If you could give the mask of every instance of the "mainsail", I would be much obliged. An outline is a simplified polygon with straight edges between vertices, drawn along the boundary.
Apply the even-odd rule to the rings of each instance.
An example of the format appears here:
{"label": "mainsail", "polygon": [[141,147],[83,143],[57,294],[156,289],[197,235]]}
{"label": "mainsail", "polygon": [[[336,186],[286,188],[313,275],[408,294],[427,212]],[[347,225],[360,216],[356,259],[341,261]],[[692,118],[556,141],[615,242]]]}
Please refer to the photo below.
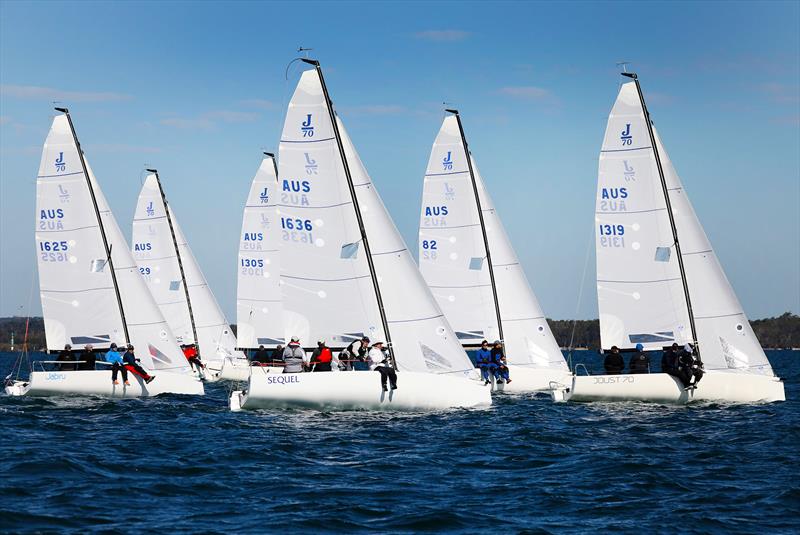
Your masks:
{"label": "mainsail", "polygon": [[697,342],[700,355],[707,370],[745,371],[772,375],[772,370],[698,220],[657,133],[653,126],[651,138],[642,97],[635,81],[623,84],[609,118],[599,165],[596,217],[597,280],[602,346],[606,349],[614,345],[627,349],[641,343],[648,349],[659,349],[672,343]]}
{"label": "mainsail", "polygon": [[333,123],[332,111],[318,64],[316,68],[303,73],[290,103],[280,145],[279,173],[281,188],[279,219],[281,230],[281,275],[287,335],[295,334],[306,340],[326,339],[330,345],[343,345],[364,333],[372,339],[389,339],[397,367],[401,370],[440,373],[468,371],[473,367],[426,285],[362,164],[341,122]]}
{"label": "mainsail", "polygon": [[141,273],[157,303],[180,344],[196,344],[202,355],[209,359],[227,356],[244,357],[235,349],[236,341],[229,325],[205,279],[170,206],[166,201],[157,172],[151,172],[146,178],[139,196],[133,223],[133,252]]}
{"label": "mainsail", "polygon": [[37,182],[37,211],[36,236],[40,287],[48,350],[59,350],[67,343],[77,346],[92,344],[97,349],[106,349],[113,342],[121,345],[130,341],[136,348],[136,354],[146,368],[159,370],[176,369],[187,371],[188,366],[168,325],[146,287],[125,240],[88,164],[81,152],[66,109],[64,114],[55,117],[44,146]]}
{"label": "mainsail", "polygon": [[284,343],[283,315],[280,284],[280,270],[277,204],[280,194],[274,155],[266,153],[252,182],[244,210],[238,257],[237,314],[237,343],[239,348],[255,348],[261,345],[272,347]]}
{"label": "mainsail", "polygon": [[[460,125],[456,114],[445,118],[433,146],[424,181],[419,240],[420,269],[438,302],[464,344],[477,344],[483,339],[500,338],[501,325],[509,364],[568,369],[563,357],[505,231],[473,158],[468,162]],[[483,213],[481,218],[478,212],[478,205]]]}

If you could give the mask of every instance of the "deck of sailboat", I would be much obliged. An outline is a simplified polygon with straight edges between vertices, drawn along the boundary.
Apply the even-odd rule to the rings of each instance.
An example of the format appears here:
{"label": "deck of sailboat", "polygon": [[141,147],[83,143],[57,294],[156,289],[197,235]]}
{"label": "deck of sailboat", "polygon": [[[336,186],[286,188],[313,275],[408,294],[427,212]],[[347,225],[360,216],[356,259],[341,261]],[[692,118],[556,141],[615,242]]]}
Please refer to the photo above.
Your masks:
{"label": "deck of sailboat", "polygon": [[13,395],[41,396],[81,396],[134,397],[148,397],[166,393],[197,395],[204,395],[203,383],[189,374],[158,371],[153,373],[156,377],[149,385],[136,375],[128,373],[129,385],[125,385],[120,374],[117,386],[112,383],[110,370],[81,370],[79,371],[32,371],[25,387],[17,390]]}
{"label": "deck of sailboat", "polygon": [[665,373],[607,375],[575,375],[566,385],[565,399],[560,399],[554,395],[554,401],[634,401],[679,404],[701,401],[706,402],[735,403],[762,403],[785,401],[784,384],[777,376],[728,371],[708,370],[695,389],[686,390],[678,379]]}
{"label": "deck of sailboat", "polygon": [[380,382],[380,375],[373,371],[359,371],[287,374],[270,372],[267,368],[253,367],[247,390],[233,392],[230,399],[231,410],[273,408],[311,408],[325,410],[359,410],[424,411],[487,406],[491,405],[490,390],[479,382],[459,375],[444,375],[414,372],[398,372],[398,389],[383,392]]}

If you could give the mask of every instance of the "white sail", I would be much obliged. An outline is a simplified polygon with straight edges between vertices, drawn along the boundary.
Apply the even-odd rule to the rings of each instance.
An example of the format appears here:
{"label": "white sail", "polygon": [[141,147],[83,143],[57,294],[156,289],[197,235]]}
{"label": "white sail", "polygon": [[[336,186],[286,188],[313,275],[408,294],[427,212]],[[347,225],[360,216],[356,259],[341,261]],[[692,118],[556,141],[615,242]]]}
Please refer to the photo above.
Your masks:
{"label": "white sail", "polygon": [[[190,248],[171,207],[168,205],[170,221],[167,217],[157,176],[151,173],[147,176],[139,196],[133,223],[133,252],[142,275],[180,344],[198,344],[201,355],[209,359],[228,356],[243,358],[241,352],[236,351],[236,340]],[[181,272],[182,265],[188,291],[194,324],[193,328]],[[176,236],[173,242],[172,230]]]}
{"label": "white sail", "polygon": [[281,285],[285,337],[298,336],[303,344],[311,346],[318,340],[326,340],[330,347],[343,347],[367,334],[371,339],[385,338],[370,272],[361,242],[361,236],[339,150],[318,75],[312,70],[303,73],[288,108],[279,149],[279,186],[278,215],[275,227],[279,233]]}
{"label": "white sail", "polygon": [[631,348],[640,342],[647,349],[658,349],[676,342],[682,345],[692,339],[688,310],[665,199],[647,127],[635,83],[623,84],[609,117],[599,163],[595,225],[598,298],[602,348],[607,349],[615,345],[622,349]]}
{"label": "white sail", "polygon": [[657,132],[654,127],[654,135],[669,193],[680,244],[694,318],[700,353],[706,370],[722,370],[775,375],[767,359],[699,221]]}
{"label": "white sail", "polygon": [[[283,195],[279,205],[282,230],[281,257],[282,283],[286,322],[294,321],[294,326],[287,325],[287,335],[294,328],[312,339],[318,336],[338,345],[364,333],[374,339],[385,338],[376,293],[358,223],[356,211],[317,70],[303,72],[289,107],[280,147],[280,179]],[[349,167],[367,238],[398,369],[405,371],[445,373],[470,371],[472,366],[423,280],[371,181],[340,121],[338,122],[344,154]]]}
{"label": "white sail", "polygon": [[[37,181],[37,221],[36,236],[41,297],[46,327],[47,346],[49,350],[61,349],[67,342],[77,347],[90,343],[98,349],[106,348],[113,342],[120,344],[130,341],[136,348],[136,352],[146,369],[188,371],[188,367],[173,335],[147,288],[134,262],[127,244],[87,162],[86,166],[91,189],[84,172],[67,116],[60,115],[55,117],[44,148]],[[114,269],[122,310],[119,305],[100,226],[101,221]],[[125,323],[130,337],[125,339]]]}
{"label": "white sail", "polygon": [[424,179],[423,196],[418,246],[420,269],[431,290],[463,344],[479,344],[483,338],[491,341],[500,337],[494,300],[479,217],[472,182],[456,117],[451,115],[445,119],[434,143]]}
{"label": "white sail", "polygon": [[[484,338],[491,340],[499,337],[497,317],[485,249],[475,197],[457,118],[449,115],[444,121],[433,147],[425,179],[420,227],[419,256],[421,270],[443,310],[464,343],[475,343]],[[487,240],[491,252],[494,277],[507,357],[510,364],[538,367],[552,367],[567,370],[566,364],[497,213],[473,157],[472,165],[483,215]]]}
{"label": "white sail", "polygon": [[255,348],[261,345],[272,347],[284,343],[283,311],[280,285],[279,232],[277,210],[277,203],[280,195],[273,156],[265,156],[252,182],[244,210],[240,239],[237,271],[238,275],[237,294],[237,345],[242,348]]}
{"label": "white sail", "polygon": [[380,290],[398,369],[405,371],[442,373],[471,371],[473,366],[423,278],[411,254],[393,222],[359,157],[341,121],[337,118],[342,141],[361,211]]}

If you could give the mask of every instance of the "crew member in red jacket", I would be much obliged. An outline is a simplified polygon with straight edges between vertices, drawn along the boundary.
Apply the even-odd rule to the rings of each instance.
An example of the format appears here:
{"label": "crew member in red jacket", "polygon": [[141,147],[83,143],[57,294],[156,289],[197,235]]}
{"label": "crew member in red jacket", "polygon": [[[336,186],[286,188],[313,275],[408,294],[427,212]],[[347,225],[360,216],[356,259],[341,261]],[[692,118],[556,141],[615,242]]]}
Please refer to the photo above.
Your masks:
{"label": "crew member in red jacket", "polygon": [[314,372],[332,371],[331,364],[333,356],[331,350],[326,345],[325,339],[318,341],[318,348],[312,353],[311,362]]}

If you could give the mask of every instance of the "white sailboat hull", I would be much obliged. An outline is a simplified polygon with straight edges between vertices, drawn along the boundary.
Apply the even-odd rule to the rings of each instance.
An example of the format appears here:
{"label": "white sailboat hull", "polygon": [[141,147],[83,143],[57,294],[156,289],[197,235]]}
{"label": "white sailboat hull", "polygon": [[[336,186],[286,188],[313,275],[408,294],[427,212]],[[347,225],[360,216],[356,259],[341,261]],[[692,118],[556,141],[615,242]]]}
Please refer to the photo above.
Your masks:
{"label": "white sailboat hull", "polygon": [[571,381],[564,383],[568,388],[559,399],[559,391],[553,391],[554,401],[637,401],[684,404],[694,401],[709,401],[731,403],[760,403],[785,401],[784,383],[777,377],[752,374],[707,371],[695,390],[686,391],[679,380],[665,373],[582,376],[573,376]]}
{"label": "white sailboat hull", "polygon": [[264,368],[252,368],[247,392],[232,392],[230,410],[298,407],[322,409],[415,410],[435,410],[484,406],[491,406],[491,396],[489,388],[468,378],[415,372],[398,372],[398,390],[383,392],[380,383],[380,375],[375,371],[324,372],[287,374],[271,373]]}
{"label": "white sailboat hull", "polygon": [[206,382],[214,382],[222,380],[237,381],[247,381],[250,373],[250,363],[247,359],[227,357],[221,360],[210,361],[206,364],[205,375]]}
{"label": "white sailboat hull", "polygon": [[128,374],[130,385],[126,386],[120,375],[118,385],[113,385],[110,370],[87,370],[83,371],[33,371],[27,381],[15,383],[14,388],[7,387],[6,392],[10,395],[45,396],[82,396],[91,395],[115,397],[148,397],[166,393],[204,395],[203,383],[192,375],[163,372],[153,373],[157,377],[148,384],[132,373]]}
{"label": "white sailboat hull", "polygon": [[550,391],[555,387],[571,383],[572,379],[572,375],[569,371],[546,368],[533,368],[513,365],[509,365],[509,375],[511,379],[511,383],[498,383],[492,379],[492,390],[511,393],[542,392]]}

